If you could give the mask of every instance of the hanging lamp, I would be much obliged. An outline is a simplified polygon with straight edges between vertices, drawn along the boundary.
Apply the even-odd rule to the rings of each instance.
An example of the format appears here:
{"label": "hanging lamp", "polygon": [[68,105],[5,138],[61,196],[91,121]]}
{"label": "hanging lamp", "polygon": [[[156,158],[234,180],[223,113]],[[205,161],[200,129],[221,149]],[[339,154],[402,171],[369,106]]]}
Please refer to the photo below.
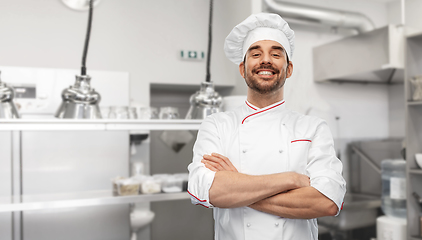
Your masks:
{"label": "hanging lamp", "polygon": [[13,119],[20,118],[20,116],[18,112],[15,104],[13,100],[15,95],[15,91],[12,87],[7,85],[1,81],[1,77],[0,79],[0,119]]}
{"label": "hanging lamp", "polygon": [[215,91],[213,83],[210,76],[210,63],[212,36],[212,20],[213,4],[213,0],[210,0],[209,28],[208,35],[208,50],[206,68],[206,81],[201,83],[200,90],[198,91],[190,97],[190,107],[188,112],[185,119],[203,119],[210,115],[221,111],[222,103],[222,97]]}
{"label": "hanging lamp", "polygon": [[100,119],[102,118],[100,110],[99,105],[101,98],[100,94],[93,89],[90,84],[91,78],[90,76],[86,74],[86,59],[88,48],[92,23],[93,5],[93,0],[89,0],[89,15],[87,31],[85,42],[83,55],[82,60],[81,75],[76,75],[76,80],[73,86],[70,87],[63,90],[62,95],[62,102],[60,106],[55,115],[55,117],[59,118],[72,119]]}

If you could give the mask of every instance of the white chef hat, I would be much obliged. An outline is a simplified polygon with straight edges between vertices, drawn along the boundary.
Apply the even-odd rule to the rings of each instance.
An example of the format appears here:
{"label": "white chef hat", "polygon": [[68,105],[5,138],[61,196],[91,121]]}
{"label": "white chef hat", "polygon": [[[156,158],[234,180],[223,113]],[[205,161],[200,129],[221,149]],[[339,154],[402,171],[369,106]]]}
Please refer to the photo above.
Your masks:
{"label": "white chef hat", "polygon": [[272,40],[281,44],[285,49],[289,59],[291,59],[294,51],[294,31],[290,29],[288,23],[277,14],[267,13],[260,13],[256,14],[253,14],[236,26],[232,30],[225,40],[224,49],[227,58],[238,65],[243,61],[247,51],[252,44],[258,41],[265,40]]}

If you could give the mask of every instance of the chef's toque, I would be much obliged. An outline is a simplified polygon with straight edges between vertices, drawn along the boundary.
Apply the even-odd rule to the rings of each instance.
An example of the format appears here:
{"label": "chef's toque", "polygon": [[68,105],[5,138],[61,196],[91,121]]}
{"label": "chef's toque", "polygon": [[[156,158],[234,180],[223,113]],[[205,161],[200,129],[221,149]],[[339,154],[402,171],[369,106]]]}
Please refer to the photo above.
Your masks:
{"label": "chef's toque", "polygon": [[281,44],[284,48],[289,58],[292,59],[294,48],[294,31],[289,27],[288,23],[277,14],[267,13],[260,13],[256,14],[253,14],[236,26],[232,30],[225,40],[224,49],[227,58],[238,65],[243,61],[247,51],[252,44],[258,41],[265,40],[272,40]]}

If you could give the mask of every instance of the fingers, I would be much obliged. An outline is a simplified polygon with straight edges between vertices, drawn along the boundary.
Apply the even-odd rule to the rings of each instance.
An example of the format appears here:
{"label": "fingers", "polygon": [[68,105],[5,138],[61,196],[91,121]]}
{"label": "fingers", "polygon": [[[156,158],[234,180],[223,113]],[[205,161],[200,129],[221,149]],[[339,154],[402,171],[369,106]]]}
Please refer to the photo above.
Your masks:
{"label": "fingers", "polygon": [[231,171],[238,172],[234,165],[232,163],[229,159],[229,158],[226,157],[220,154],[216,153],[212,153],[212,157],[213,156],[217,157],[223,160],[227,165]]}
{"label": "fingers", "polygon": [[221,167],[222,167],[226,170],[231,170],[231,168],[223,159],[216,156],[210,155],[204,155],[203,158],[208,161],[211,162],[221,165]]}
{"label": "fingers", "polygon": [[232,163],[228,158],[220,154],[216,153],[212,153],[211,155],[206,155],[205,154],[204,159],[215,162],[215,163],[219,163],[225,170],[229,171],[238,172],[237,170]]}
{"label": "fingers", "polygon": [[287,174],[291,174],[293,180],[294,178],[294,184],[295,188],[307,187],[310,186],[310,178],[306,175],[294,172],[291,172]]}
{"label": "fingers", "polygon": [[230,167],[234,167],[229,159],[226,157],[217,153],[212,153],[211,155],[220,159],[225,163],[223,164],[225,164]]}
{"label": "fingers", "polygon": [[[212,155],[204,155],[202,160],[200,161],[205,164],[206,164],[206,167],[213,171],[217,170],[218,171],[230,171],[237,172],[237,170],[228,158],[219,154],[215,153],[210,154]],[[212,166],[212,170],[211,168]]]}
{"label": "fingers", "polygon": [[225,170],[224,167],[223,168],[220,164],[210,161],[208,161],[204,159],[202,159],[201,162],[205,164],[204,165],[208,168],[213,171],[223,171]]}
{"label": "fingers", "polygon": [[205,160],[201,160],[202,163],[204,163],[205,167],[209,169],[210,169],[210,170],[215,172],[220,171],[219,169],[215,167],[211,164],[209,163]]}

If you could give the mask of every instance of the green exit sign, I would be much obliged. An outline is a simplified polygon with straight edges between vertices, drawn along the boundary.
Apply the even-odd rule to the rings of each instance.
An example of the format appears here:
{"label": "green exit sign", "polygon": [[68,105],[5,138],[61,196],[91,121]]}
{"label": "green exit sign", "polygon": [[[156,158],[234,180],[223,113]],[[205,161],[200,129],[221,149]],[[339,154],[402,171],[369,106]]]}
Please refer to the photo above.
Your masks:
{"label": "green exit sign", "polygon": [[181,50],[180,53],[181,58],[187,60],[203,60],[205,58],[205,54],[204,51],[186,50]]}

